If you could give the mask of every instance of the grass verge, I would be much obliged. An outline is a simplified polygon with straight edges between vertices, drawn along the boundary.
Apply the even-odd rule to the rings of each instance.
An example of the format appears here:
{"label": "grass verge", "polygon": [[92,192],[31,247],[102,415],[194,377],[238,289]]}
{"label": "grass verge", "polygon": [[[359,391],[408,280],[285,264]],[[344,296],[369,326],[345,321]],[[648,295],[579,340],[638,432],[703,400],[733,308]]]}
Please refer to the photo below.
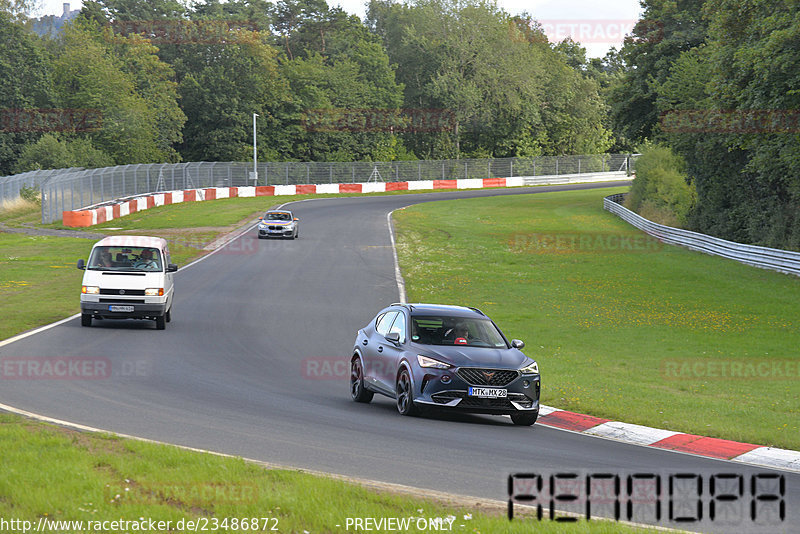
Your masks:
{"label": "grass verge", "polygon": [[542,400],[544,404],[616,420],[708,436],[800,450],[800,396],[798,392],[800,279],[659,243],[602,209],[602,197],[625,189],[606,189],[458,200],[417,205],[395,212],[398,254],[410,302],[431,302],[478,306],[491,316],[509,337],[524,339],[526,354],[539,360],[543,375]]}
{"label": "grass verge", "polygon": [[[284,533],[346,532],[346,518],[423,518],[428,520],[452,518],[452,531],[470,533],[521,532],[573,532],[606,533],[643,531],[616,523],[601,521],[582,522],[570,525],[548,521],[538,522],[533,518],[522,518],[509,523],[502,509],[486,513],[473,506],[456,505],[369,489],[355,484],[296,471],[269,469],[238,459],[184,450],[174,447],[69,430],[31,421],[9,414],[0,414],[0,446],[3,451],[3,468],[0,472],[0,517],[6,520],[28,520],[35,526],[42,517],[50,521],[85,521],[82,529],[64,525],[49,530],[63,532],[87,532],[86,521],[127,520],[172,521],[172,532],[194,530],[190,528],[177,528],[178,522],[193,520],[210,530],[229,531],[275,530]],[[241,519],[258,517],[257,528],[241,528]],[[220,528],[212,529],[215,518]]]}

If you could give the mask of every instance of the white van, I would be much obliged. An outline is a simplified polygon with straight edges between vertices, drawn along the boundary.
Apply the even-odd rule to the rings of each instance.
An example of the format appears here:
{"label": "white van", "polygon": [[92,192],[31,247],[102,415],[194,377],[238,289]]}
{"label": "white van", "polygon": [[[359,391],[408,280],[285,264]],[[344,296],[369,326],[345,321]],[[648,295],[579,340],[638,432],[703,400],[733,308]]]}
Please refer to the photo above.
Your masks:
{"label": "white van", "polygon": [[92,320],[119,319],[133,318],[155,320],[157,329],[163,330],[170,321],[174,290],[173,275],[179,267],[171,263],[167,241],[161,238],[137,236],[112,236],[102,239],[93,246],[88,262],[79,259],[76,267],[84,271],[80,300],[82,326],[91,326]]}

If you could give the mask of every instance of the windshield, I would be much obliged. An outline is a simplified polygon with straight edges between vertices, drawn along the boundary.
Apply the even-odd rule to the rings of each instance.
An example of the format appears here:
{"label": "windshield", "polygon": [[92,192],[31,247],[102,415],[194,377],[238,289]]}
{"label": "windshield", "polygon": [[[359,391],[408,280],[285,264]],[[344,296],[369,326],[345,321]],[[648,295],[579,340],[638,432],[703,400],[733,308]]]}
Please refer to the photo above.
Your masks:
{"label": "windshield", "polygon": [[154,272],[162,270],[162,262],[160,252],[157,248],[145,247],[115,247],[103,246],[94,248],[88,262],[88,269],[106,271],[131,271]]}
{"label": "windshield", "polygon": [[277,212],[268,212],[264,218],[265,220],[274,221],[291,221],[292,219],[291,215],[287,213]]}
{"label": "windshield", "polygon": [[448,345],[499,348],[509,348],[500,332],[490,320],[459,317],[439,316],[412,316],[412,341],[423,344],[436,345]]}

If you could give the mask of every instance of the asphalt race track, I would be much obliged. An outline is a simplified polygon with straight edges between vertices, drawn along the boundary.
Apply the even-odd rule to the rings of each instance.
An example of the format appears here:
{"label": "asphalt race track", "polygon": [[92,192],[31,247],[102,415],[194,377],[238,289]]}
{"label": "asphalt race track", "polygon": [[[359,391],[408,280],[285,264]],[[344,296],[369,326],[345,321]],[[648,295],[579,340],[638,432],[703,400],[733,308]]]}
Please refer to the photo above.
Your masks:
{"label": "asphalt race track", "polygon": [[[81,328],[78,318],[0,348],[0,361],[67,356],[109,363],[112,376],[61,380],[8,379],[0,381],[0,403],[47,416],[116,432],[294,466],[496,500],[507,499],[507,475],[518,472],[671,473],[778,473],[736,464],[595,438],[539,425],[518,428],[506,417],[472,415],[415,418],[401,417],[391,400],[379,396],[369,405],[353,403],[349,397],[347,364],[355,334],[384,305],[399,300],[386,213],[406,205],[434,200],[615,186],[622,183],[596,184],[311,200],[287,205],[301,220],[299,240],[257,240],[254,229],[207,258],[177,273],[173,321],[161,332],[149,321],[95,321],[93,328]],[[786,471],[786,521],[759,526],[746,519],[725,525],[720,522],[686,523],[682,528],[724,532],[795,532],[800,521],[800,474]]]}

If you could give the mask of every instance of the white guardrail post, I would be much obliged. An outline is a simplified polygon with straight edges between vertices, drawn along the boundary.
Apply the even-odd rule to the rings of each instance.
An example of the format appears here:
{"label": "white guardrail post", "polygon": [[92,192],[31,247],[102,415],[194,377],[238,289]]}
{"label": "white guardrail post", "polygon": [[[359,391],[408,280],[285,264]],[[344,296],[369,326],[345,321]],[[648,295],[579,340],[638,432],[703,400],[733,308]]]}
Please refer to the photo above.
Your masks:
{"label": "white guardrail post", "polygon": [[734,260],[752,266],[800,276],[800,253],[791,251],[738,243],[687,230],[667,226],[655,223],[646,219],[621,205],[625,194],[615,194],[604,198],[603,206],[605,210],[615,214],[630,224],[665,243],[682,246],[698,251]]}

